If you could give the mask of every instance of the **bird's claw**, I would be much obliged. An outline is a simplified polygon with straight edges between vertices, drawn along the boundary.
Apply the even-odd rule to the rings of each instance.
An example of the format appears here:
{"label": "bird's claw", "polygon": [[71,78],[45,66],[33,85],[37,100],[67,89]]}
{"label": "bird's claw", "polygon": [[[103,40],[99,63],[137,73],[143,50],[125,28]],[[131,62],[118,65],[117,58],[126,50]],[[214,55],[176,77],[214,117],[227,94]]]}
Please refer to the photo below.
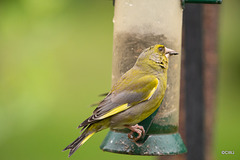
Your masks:
{"label": "bird's claw", "polygon": [[[134,142],[138,141],[141,137],[141,136],[145,135],[145,131],[143,126],[140,126],[137,124],[133,126],[125,126],[131,130],[132,131],[128,134],[128,138],[133,140]],[[139,136],[135,137],[133,135],[135,131],[138,135]]]}

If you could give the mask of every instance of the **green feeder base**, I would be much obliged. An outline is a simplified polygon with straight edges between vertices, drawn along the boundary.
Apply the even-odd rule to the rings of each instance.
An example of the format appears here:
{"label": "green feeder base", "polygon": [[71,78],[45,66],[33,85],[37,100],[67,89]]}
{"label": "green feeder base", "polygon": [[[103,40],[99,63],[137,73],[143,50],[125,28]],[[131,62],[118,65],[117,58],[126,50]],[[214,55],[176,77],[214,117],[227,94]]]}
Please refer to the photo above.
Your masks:
{"label": "green feeder base", "polygon": [[137,145],[128,138],[127,133],[125,133],[110,131],[104,140],[100,147],[103,151],[105,151],[124,154],[135,155],[149,155],[153,156],[166,155],[173,155],[185,153],[187,152],[187,150],[183,142],[179,133],[169,134],[163,134],[149,135],[145,142],[141,145]]}

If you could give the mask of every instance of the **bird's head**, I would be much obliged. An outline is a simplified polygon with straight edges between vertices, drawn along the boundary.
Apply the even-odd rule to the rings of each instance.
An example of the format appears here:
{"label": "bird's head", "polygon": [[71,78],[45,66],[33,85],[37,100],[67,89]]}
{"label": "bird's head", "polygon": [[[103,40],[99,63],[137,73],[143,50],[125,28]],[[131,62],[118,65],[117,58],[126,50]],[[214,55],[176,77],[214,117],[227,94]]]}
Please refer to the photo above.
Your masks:
{"label": "bird's head", "polygon": [[164,71],[168,69],[168,61],[170,56],[174,55],[178,55],[178,53],[177,52],[162,45],[156,44],[158,45],[152,46],[144,50],[140,55],[137,60],[136,64],[137,66],[141,66],[147,69],[147,68],[151,67],[150,68],[157,71]]}

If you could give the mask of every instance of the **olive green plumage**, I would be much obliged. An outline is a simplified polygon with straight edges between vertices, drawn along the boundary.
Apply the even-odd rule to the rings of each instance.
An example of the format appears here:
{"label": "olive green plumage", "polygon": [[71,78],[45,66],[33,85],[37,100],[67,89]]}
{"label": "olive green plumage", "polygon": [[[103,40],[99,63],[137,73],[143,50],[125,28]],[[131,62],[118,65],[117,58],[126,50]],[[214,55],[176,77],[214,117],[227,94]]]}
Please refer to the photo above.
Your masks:
{"label": "olive green plumage", "polygon": [[91,116],[79,125],[79,127],[82,127],[83,132],[74,142],[67,146],[64,150],[70,149],[69,157],[84,143],[95,133],[107,128],[116,129],[126,128],[126,126],[132,126],[140,122],[145,119],[149,116],[158,108],[162,101],[164,96],[167,84],[167,79],[168,59],[170,55],[175,55],[176,52],[167,48],[162,45],[156,45],[148,48],[143,51],[138,58],[134,66],[122,76],[112,88],[106,97],[100,102],[98,106],[93,112],[92,116]]}

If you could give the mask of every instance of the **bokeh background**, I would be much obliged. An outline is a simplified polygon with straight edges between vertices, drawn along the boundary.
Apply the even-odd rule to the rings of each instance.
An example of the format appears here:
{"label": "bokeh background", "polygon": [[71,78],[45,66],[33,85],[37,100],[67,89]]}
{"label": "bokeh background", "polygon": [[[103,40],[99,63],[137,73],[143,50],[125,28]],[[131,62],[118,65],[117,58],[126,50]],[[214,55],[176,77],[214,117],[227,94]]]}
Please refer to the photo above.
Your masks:
{"label": "bokeh background", "polygon": [[[87,106],[100,100],[99,94],[107,92],[111,85],[111,69],[113,26],[112,20],[114,7],[111,0],[90,0],[86,1],[80,0],[0,0],[0,160],[17,160],[67,159],[67,152],[60,151],[80,134],[77,125],[90,115],[93,109]],[[240,118],[240,56],[239,51],[240,29],[240,0],[225,0],[221,6],[219,29],[219,69],[218,92],[214,146],[215,155],[217,160],[240,159],[240,130],[239,126]],[[102,152],[99,147],[107,132],[107,130],[95,135],[74,154],[70,159],[87,159],[122,160],[123,158],[131,160],[154,159],[154,157],[131,156]],[[222,155],[221,150],[233,150],[236,155]]]}

